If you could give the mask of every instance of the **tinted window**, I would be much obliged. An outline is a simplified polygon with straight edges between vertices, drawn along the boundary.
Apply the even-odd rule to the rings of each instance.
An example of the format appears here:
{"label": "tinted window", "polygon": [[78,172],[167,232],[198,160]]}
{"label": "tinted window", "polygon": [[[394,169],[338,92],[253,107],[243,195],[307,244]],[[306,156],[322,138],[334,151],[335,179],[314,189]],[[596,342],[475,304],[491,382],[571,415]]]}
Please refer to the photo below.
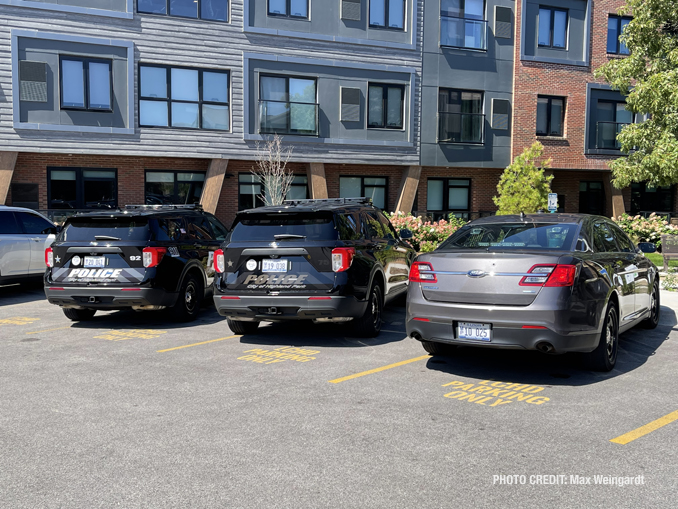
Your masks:
{"label": "tinted window", "polygon": [[335,216],[336,224],[339,234],[341,240],[357,240],[361,238],[358,224],[354,216],[349,214],[345,215],[339,214]]}
{"label": "tinted window", "polygon": [[499,223],[497,224],[468,225],[461,228],[456,232],[437,249],[441,251],[463,249],[484,249],[491,250],[518,249],[541,250],[571,250],[578,224],[560,223],[555,224],[541,223]]}
{"label": "tinted window", "polygon": [[156,240],[161,241],[175,241],[179,239],[181,235],[187,233],[183,226],[183,221],[179,218],[163,218],[158,220],[158,226],[156,236]]}
{"label": "tinted window", "polygon": [[367,238],[381,238],[385,236],[384,228],[375,212],[366,212],[363,214],[364,222],[365,234]]}
{"label": "tinted window", "polygon": [[13,212],[6,211],[4,212],[0,212],[0,234],[19,234],[23,233],[21,228],[17,221]]}
{"label": "tinted window", "polygon": [[20,220],[23,223],[24,233],[29,234],[48,234],[47,229],[54,228],[54,225],[48,221],[37,215],[25,212],[17,212],[16,215]]}
{"label": "tinted window", "polygon": [[[285,241],[285,239],[275,236],[301,236],[300,240],[336,240],[338,236],[331,213],[326,215],[297,213],[289,214],[277,214],[249,214],[245,217],[236,219],[237,223],[234,227],[231,236],[231,242],[250,241]],[[292,237],[287,240],[296,240]]]}
{"label": "tinted window", "polygon": [[225,240],[228,233],[228,231],[226,227],[214,217],[210,216],[206,216],[208,220],[211,225],[214,235],[215,240]]}
{"label": "tinted window", "polygon": [[384,230],[385,237],[389,239],[395,239],[397,236],[395,230],[388,219],[381,213],[377,213]]}
{"label": "tinted window", "polygon": [[210,224],[206,217],[202,216],[196,216],[187,218],[189,239],[197,240],[214,240],[214,236],[212,232]]}
{"label": "tinted window", "polygon": [[607,225],[611,230],[616,239],[618,245],[621,252],[635,252],[635,247],[632,242],[628,237],[620,228],[615,225],[611,225]]}
{"label": "tinted window", "polygon": [[601,252],[614,252],[619,251],[613,235],[608,225],[600,222],[597,222],[593,224],[594,242],[596,251]]}
{"label": "tinted window", "polygon": [[127,218],[88,218],[87,217],[70,219],[58,237],[58,241],[70,242],[87,241],[96,241],[95,236],[108,236],[118,238],[123,241],[148,241],[150,237],[150,232],[148,223],[148,219],[139,217]]}

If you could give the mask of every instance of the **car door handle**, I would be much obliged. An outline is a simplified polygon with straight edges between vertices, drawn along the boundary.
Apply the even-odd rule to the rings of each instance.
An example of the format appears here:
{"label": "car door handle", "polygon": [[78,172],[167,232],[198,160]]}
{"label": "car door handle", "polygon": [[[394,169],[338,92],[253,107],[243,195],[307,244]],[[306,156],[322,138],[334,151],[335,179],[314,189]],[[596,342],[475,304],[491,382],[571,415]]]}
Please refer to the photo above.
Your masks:
{"label": "car door handle", "polygon": [[30,240],[37,242],[39,242],[43,240],[44,239],[38,238],[30,238]]}

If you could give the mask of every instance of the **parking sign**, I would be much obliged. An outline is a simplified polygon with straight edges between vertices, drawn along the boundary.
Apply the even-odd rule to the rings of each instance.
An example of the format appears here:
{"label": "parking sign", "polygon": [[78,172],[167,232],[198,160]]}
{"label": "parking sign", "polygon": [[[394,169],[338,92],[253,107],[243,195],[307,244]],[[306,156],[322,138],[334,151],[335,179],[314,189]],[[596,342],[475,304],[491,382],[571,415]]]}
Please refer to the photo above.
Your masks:
{"label": "parking sign", "polygon": [[556,212],[558,208],[558,195],[555,193],[549,193],[548,196],[548,210],[552,213]]}

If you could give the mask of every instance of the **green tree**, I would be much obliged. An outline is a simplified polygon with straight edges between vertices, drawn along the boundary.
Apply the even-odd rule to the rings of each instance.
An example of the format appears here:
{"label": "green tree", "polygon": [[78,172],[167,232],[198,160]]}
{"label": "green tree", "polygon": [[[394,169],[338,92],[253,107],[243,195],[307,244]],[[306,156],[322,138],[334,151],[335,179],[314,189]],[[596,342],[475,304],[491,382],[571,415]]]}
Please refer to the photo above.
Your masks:
{"label": "green tree", "polygon": [[628,57],[609,61],[596,71],[597,76],[603,78],[614,88],[626,96],[627,108],[635,113],[649,115],[648,119],[641,123],[624,126],[617,138],[628,157],[621,157],[609,163],[612,172],[614,185],[619,188],[627,187],[631,182],[646,181],[654,185],[668,185],[678,181],[678,2],[662,0],[627,0],[627,4],[620,10],[620,14],[633,14],[633,19],[624,30],[620,40],[631,50]]}
{"label": "green tree", "polygon": [[528,147],[504,170],[497,187],[498,195],[492,198],[498,208],[497,215],[517,214],[521,212],[528,213],[534,213],[540,210],[546,210],[548,203],[548,195],[550,191],[550,183],[554,176],[544,175],[544,170],[550,167],[551,159],[544,161],[538,167],[537,164],[543,153],[543,145],[536,141],[532,146]]}

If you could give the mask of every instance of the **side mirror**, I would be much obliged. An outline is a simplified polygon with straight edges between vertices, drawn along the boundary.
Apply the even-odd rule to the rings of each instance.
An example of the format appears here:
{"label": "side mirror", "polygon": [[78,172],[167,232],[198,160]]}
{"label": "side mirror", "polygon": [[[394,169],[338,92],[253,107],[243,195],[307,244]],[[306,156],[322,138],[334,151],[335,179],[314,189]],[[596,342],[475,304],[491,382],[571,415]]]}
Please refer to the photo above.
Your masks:
{"label": "side mirror", "polygon": [[637,246],[640,251],[644,253],[653,253],[657,252],[657,249],[655,244],[651,242],[639,242]]}
{"label": "side mirror", "polygon": [[413,234],[410,230],[406,229],[402,229],[399,233],[401,239],[405,240],[413,238]]}

